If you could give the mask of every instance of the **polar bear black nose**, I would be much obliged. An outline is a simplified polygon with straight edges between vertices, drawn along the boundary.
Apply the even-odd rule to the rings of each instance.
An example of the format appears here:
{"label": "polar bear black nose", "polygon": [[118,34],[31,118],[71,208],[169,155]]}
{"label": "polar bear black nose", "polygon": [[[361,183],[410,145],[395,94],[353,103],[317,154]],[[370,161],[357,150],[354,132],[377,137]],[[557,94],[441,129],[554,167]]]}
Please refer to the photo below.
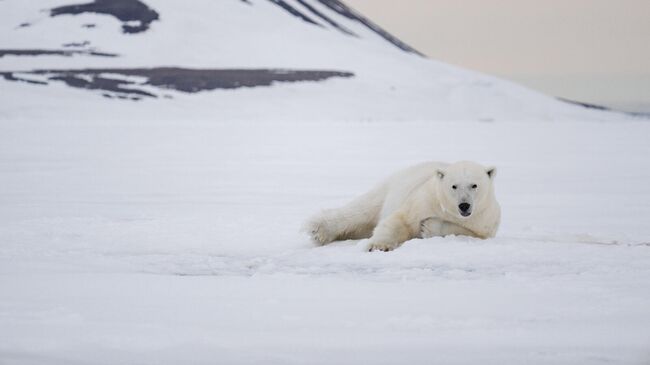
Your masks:
{"label": "polar bear black nose", "polygon": [[468,203],[461,203],[460,205],[459,203],[459,208],[461,211],[462,212],[467,212],[470,208],[470,204]]}

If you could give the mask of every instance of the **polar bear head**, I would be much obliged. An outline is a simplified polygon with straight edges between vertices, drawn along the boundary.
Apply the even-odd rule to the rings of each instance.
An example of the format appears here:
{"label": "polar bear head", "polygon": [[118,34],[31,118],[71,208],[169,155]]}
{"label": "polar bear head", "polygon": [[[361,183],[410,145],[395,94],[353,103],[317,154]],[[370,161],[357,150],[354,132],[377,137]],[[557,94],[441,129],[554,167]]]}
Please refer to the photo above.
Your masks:
{"label": "polar bear head", "polygon": [[467,161],[462,161],[451,164],[444,168],[437,170],[437,178],[439,179],[438,190],[439,200],[442,208],[447,212],[461,219],[467,219],[474,213],[480,212],[483,208],[489,204],[494,195],[493,183],[496,173],[496,167],[485,167],[476,163]]}

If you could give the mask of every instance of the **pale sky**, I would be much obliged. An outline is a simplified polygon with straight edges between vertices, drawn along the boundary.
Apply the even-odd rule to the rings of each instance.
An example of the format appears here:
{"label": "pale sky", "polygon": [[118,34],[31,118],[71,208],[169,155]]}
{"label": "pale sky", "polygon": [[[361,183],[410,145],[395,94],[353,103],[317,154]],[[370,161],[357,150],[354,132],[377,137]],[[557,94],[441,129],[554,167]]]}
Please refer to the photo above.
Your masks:
{"label": "pale sky", "polygon": [[650,0],[380,0],[345,0],[347,4],[361,12],[396,36],[431,58],[510,79],[551,95],[631,110],[650,111]]}

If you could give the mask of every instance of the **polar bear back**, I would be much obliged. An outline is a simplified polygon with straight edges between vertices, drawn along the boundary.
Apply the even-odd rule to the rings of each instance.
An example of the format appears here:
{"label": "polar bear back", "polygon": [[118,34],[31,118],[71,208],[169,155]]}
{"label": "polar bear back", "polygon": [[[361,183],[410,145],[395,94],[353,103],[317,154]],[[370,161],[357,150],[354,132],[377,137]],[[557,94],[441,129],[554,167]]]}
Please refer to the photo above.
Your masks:
{"label": "polar bear back", "polygon": [[384,191],[386,191],[380,216],[382,219],[399,209],[409,196],[420,186],[435,176],[437,170],[446,168],[450,164],[439,162],[425,162],[402,170],[390,176],[385,182],[385,187]]}

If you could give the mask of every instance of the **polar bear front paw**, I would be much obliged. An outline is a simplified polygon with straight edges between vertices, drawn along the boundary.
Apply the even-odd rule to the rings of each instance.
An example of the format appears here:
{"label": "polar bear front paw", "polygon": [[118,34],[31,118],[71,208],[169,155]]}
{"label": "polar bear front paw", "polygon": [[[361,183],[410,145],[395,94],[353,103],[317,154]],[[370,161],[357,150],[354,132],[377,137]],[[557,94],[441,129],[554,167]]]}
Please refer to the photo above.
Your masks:
{"label": "polar bear front paw", "polygon": [[400,245],[396,243],[376,242],[370,242],[367,247],[367,251],[369,252],[376,251],[382,251],[386,252],[391,251],[395,249]]}
{"label": "polar bear front paw", "polygon": [[313,220],[306,223],[303,229],[310,237],[312,241],[315,245],[322,246],[327,244],[333,241],[334,239],[327,228],[325,222],[320,222],[316,220]]}

